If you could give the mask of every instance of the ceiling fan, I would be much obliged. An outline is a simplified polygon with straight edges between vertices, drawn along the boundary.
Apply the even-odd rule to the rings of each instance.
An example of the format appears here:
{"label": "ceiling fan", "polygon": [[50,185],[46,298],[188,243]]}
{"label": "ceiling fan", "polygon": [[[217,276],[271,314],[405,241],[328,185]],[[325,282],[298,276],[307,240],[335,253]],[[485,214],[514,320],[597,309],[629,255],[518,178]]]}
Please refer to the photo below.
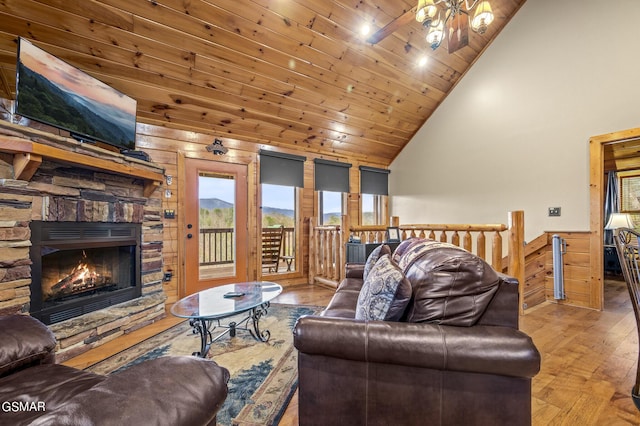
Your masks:
{"label": "ceiling fan", "polygon": [[407,11],[373,34],[367,39],[367,43],[376,44],[403,26],[411,22],[414,18],[427,29],[426,39],[432,49],[437,49],[446,37],[449,53],[452,53],[468,44],[468,27],[480,34],[484,34],[494,18],[489,0],[419,0],[417,6]]}

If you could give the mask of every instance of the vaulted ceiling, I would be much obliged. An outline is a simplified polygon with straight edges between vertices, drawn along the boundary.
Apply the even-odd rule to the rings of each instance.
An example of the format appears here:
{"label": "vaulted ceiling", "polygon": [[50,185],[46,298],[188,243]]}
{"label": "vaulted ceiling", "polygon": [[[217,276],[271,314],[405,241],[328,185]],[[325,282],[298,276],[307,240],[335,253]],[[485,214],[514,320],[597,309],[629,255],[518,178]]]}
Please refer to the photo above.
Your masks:
{"label": "vaulted ceiling", "polygon": [[[469,45],[450,55],[445,44],[433,52],[425,40],[426,30],[413,19],[375,45],[366,42],[359,29],[368,22],[375,31],[416,6],[414,0],[0,0],[0,97],[14,100],[17,39],[18,35],[138,100],[138,122],[210,134],[221,138],[348,158],[386,165],[392,161],[526,0],[490,0],[496,18],[484,35],[469,32]],[[424,66],[417,65],[423,55],[429,58]]]}

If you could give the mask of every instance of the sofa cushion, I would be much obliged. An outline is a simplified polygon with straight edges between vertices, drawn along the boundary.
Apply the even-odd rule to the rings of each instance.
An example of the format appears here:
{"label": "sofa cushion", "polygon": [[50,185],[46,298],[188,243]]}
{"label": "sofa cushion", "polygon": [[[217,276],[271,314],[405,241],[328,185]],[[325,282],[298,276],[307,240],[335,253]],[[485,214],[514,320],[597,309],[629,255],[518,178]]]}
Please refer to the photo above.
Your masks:
{"label": "sofa cushion", "polygon": [[17,400],[22,401],[42,402],[44,406],[41,410],[0,411],[0,424],[26,425],[40,417],[47,412],[53,411],[64,404],[71,398],[86,391],[104,380],[106,376],[99,375],[59,364],[48,364],[46,365],[39,365],[21,370],[0,378],[0,402]]}
{"label": "sofa cushion", "polygon": [[409,322],[436,322],[443,325],[473,326],[483,314],[498,289],[500,282],[499,274],[481,258],[455,245],[428,240],[423,240],[407,249],[401,260],[405,275],[411,283],[413,290],[413,295],[403,319]]}
{"label": "sofa cushion", "polygon": [[400,269],[391,259],[391,255],[388,253],[381,256],[372,268],[365,280],[357,300],[356,319],[373,320],[383,320],[396,321],[401,318],[411,297],[411,285],[405,277]]}
{"label": "sofa cushion", "polygon": [[380,257],[385,254],[391,254],[391,250],[389,246],[385,244],[381,244],[381,245],[377,247],[371,252],[366,261],[364,267],[363,275],[363,279],[366,280],[367,276]]}

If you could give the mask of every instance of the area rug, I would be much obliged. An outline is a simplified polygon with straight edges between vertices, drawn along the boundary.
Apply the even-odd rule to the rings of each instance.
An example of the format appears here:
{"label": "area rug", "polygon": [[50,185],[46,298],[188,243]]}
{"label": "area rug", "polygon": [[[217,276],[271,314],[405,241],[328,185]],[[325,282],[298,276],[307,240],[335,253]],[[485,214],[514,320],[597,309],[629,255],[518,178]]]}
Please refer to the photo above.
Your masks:
{"label": "area rug", "polygon": [[[208,357],[230,371],[229,394],[217,417],[218,426],[252,426],[274,425],[278,423],[297,387],[297,351],[293,346],[293,338],[292,331],[296,321],[300,316],[318,313],[322,308],[314,306],[272,304],[267,313],[260,321],[260,331],[268,330],[271,334],[269,341],[265,343],[256,341],[248,331],[238,330],[236,336],[232,338],[227,334],[211,346]],[[187,320],[132,347],[91,366],[86,370],[101,374],[108,374],[120,371],[145,360],[167,355],[190,355],[200,349],[200,337],[194,334]],[[242,316],[228,318],[238,321]]]}

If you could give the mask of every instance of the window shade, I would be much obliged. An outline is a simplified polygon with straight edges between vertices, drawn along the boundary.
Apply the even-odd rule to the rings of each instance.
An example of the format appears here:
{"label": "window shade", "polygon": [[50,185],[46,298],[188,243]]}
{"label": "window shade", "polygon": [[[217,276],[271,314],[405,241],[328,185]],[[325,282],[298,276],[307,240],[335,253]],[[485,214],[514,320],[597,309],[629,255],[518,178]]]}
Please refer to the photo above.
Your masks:
{"label": "window shade", "polygon": [[388,177],[390,170],[376,168],[365,166],[360,166],[360,192],[363,194],[388,195]]}
{"label": "window shade", "polygon": [[315,191],[349,192],[349,169],[352,165],[348,163],[344,163],[320,159],[315,159]]}
{"label": "window shade", "polygon": [[288,186],[304,187],[304,164],[306,157],[289,154],[279,153],[264,150],[260,150],[260,183]]}

